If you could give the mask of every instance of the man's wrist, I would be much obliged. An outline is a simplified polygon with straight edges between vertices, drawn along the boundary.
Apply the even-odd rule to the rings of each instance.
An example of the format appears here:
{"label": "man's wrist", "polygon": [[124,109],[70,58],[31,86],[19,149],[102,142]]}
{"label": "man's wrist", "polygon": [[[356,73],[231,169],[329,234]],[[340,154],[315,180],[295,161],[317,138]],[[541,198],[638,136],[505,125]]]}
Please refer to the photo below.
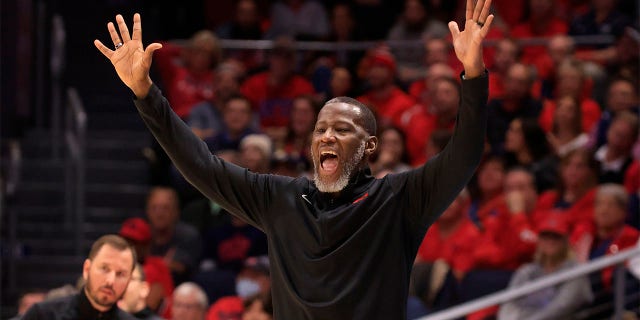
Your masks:
{"label": "man's wrist", "polygon": [[465,79],[469,79],[473,78],[478,77],[484,74],[486,69],[484,64],[475,66],[465,66],[464,69],[464,75]]}

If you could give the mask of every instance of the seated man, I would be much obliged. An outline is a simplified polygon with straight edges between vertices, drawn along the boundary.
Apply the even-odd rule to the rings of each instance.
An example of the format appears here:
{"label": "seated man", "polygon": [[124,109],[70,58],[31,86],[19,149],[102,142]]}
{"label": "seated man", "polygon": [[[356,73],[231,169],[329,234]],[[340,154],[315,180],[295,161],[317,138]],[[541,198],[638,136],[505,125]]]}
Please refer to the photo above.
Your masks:
{"label": "seated man", "polygon": [[136,263],[131,279],[121,300],[118,301],[118,307],[119,307],[126,312],[130,313],[138,319],[153,320],[160,320],[162,319],[153,312],[146,304],[146,300],[150,292],[150,285],[146,280],[144,272],[141,266]]}

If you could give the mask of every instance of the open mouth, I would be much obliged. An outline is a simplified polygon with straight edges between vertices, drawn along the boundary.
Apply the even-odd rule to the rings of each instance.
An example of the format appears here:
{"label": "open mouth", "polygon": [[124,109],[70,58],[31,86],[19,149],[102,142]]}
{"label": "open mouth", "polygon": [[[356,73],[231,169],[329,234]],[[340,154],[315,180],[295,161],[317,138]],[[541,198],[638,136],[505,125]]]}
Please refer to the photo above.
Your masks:
{"label": "open mouth", "polygon": [[323,151],[320,155],[320,163],[322,170],[328,174],[332,174],[336,172],[338,167],[338,156],[335,152],[331,151]]}

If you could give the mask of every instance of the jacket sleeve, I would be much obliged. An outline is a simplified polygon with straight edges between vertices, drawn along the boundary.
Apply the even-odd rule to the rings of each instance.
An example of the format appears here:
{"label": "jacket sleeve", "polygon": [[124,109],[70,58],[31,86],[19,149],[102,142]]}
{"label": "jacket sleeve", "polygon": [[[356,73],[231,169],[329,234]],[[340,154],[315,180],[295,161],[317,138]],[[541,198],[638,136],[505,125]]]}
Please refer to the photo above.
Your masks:
{"label": "jacket sleeve", "polygon": [[411,209],[409,212],[416,223],[425,228],[432,224],[449,205],[468,182],[480,161],[484,147],[487,117],[486,107],[488,92],[488,73],[475,78],[462,80],[460,105],[454,133],[447,145],[441,153],[420,167],[406,173],[406,184],[405,193]]}
{"label": "jacket sleeve", "polygon": [[584,277],[579,277],[581,278],[574,279],[560,285],[556,294],[552,299],[550,303],[527,319],[528,320],[551,320],[561,318],[564,316],[568,316],[573,312],[579,310],[581,306],[591,302],[594,299],[588,279]]}
{"label": "jacket sleeve", "polygon": [[217,203],[231,213],[264,231],[264,223],[262,216],[267,210],[274,196],[274,192],[278,194],[276,186],[289,182],[292,178],[252,173],[246,169],[226,162],[211,153],[207,147],[206,143],[193,134],[189,127],[173,112],[168,102],[157,87],[153,84],[146,98],[133,101],[146,125],[184,177],[205,196]]}

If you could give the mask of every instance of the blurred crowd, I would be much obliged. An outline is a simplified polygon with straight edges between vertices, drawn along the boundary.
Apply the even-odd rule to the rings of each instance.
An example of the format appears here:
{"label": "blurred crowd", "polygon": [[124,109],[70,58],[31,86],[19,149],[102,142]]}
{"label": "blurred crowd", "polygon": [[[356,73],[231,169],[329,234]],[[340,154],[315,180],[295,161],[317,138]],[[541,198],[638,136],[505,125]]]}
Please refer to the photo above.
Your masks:
{"label": "blurred crowd", "polygon": [[[501,288],[520,286],[527,281],[638,245],[640,236],[639,198],[640,194],[639,88],[640,38],[638,31],[637,2],[621,0],[498,0],[493,3],[495,18],[484,53],[490,83],[489,114],[484,158],[471,182],[429,230],[415,260],[408,314],[418,317]],[[238,0],[231,21],[212,30],[201,30],[183,42],[165,42],[154,58],[155,82],[162,88],[174,110],[215,155],[254,172],[313,177],[309,146],[317,112],[324,102],[335,96],[351,96],[368,105],[378,118],[380,145],[370,164],[371,173],[379,178],[421,166],[445,148],[456,123],[462,68],[452,51],[447,22],[461,18],[464,1],[408,0],[401,2],[378,0],[355,0],[347,3],[294,0],[276,1],[265,16],[255,0]],[[153,169],[153,185],[146,202],[146,216],[125,221],[119,234],[135,245],[146,284],[145,306],[167,319],[272,319],[266,237],[261,231],[230,214],[189,185],[156,145],[146,152]],[[560,319],[585,306],[611,298],[614,273],[611,267],[589,277],[579,278],[495,308],[489,308],[468,317],[475,319]],[[336,44],[374,39],[380,43],[367,50],[296,51],[296,41],[319,40]],[[275,40],[269,50],[223,49],[219,39]],[[610,41],[598,42],[596,36],[608,36]]]}

